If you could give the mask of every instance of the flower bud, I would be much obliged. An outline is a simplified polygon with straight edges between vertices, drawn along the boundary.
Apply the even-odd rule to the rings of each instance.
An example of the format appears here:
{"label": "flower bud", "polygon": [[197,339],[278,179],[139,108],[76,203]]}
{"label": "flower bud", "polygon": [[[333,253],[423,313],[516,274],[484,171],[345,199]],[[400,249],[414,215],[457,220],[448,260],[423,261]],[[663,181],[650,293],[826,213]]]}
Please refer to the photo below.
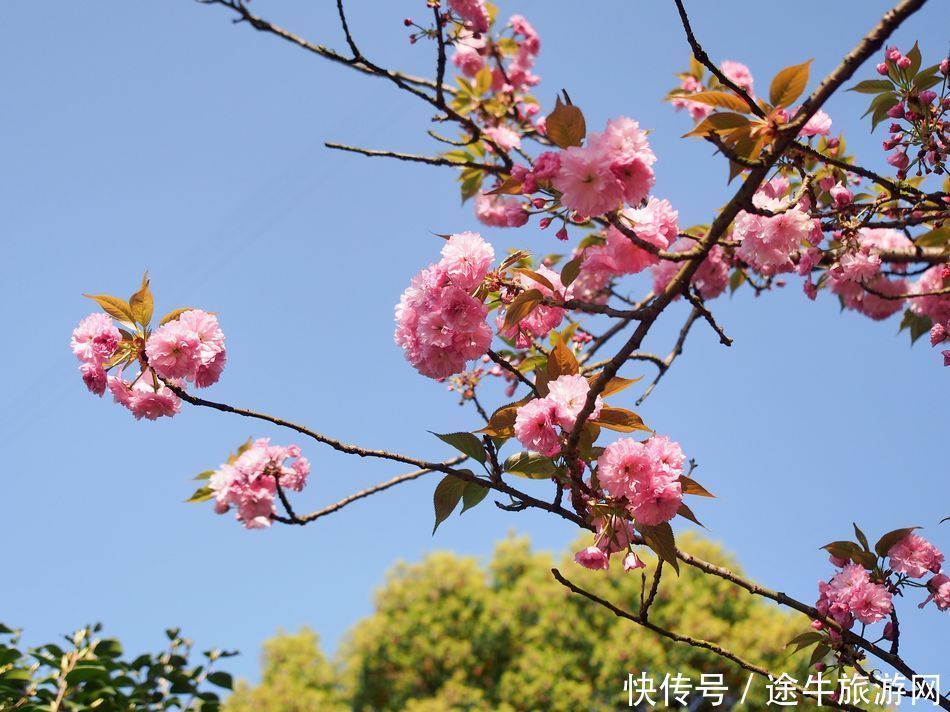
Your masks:
{"label": "flower bud", "polygon": [[883,62],[876,65],[876,71],[881,75],[887,76],[888,72],[888,68],[886,63]]}
{"label": "flower bud", "polygon": [[901,56],[896,62],[897,67],[901,69],[906,69],[910,67],[912,62],[910,58],[906,56]]}

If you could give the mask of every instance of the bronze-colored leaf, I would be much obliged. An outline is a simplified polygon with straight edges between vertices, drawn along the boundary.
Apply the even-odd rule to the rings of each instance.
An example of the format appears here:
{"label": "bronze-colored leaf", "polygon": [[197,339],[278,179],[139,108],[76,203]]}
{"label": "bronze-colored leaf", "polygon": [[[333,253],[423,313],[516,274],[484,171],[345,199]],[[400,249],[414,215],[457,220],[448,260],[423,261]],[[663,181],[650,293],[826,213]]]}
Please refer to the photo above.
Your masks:
{"label": "bronze-colored leaf", "polygon": [[636,528],[642,535],[646,544],[656,553],[660,560],[669,563],[679,575],[679,567],[677,558],[674,534],[668,522],[655,526],[648,526],[636,524]]}
{"label": "bronze-colored leaf", "polygon": [[601,426],[619,432],[631,432],[639,430],[651,432],[653,431],[644,424],[641,418],[635,413],[626,409],[608,406],[603,406],[598,417],[595,422]]}
{"label": "bronze-colored leaf", "polygon": [[178,308],[170,312],[163,317],[162,318],[159,323],[160,326],[165,324],[178,318],[183,312],[189,311],[193,309],[192,307],[186,307],[184,308]]}
{"label": "bronze-colored leaf", "polygon": [[706,488],[690,477],[684,475],[679,478],[683,494],[686,494],[711,498],[715,498],[715,495],[709,492]]}
{"label": "bronze-colored leaf", "polygon": [[553,112],[546,117],[546,129],[548,138],[560,148],[565,149],[572,146],[581,146],[586,135],[586,122],[580,108],[571,104],[564,104],[558,96]]}
{"label": "bronze-colored leaf", "polygon": [[132,312],[130,305],[123,299],[107,295],[94,295],[84,294],[82,295],[96,302],[108,315],[121,322],[134,327],[135,318]]}
{"label": "bronze-colored leaf", "polygon": [[682,136],[685,137],[697,136],[702,137],[712,133],[724,134],[749,125],[750,121],[747,117],[740,114],[729,112],[719,112],[711,115],[702,120],[695,128]]}
{"label": "bronze-colored leaf", "polygon": [[808,82],[811,60],[804,63],[787,67],[776,74],[770,86],[770,103],[777,107],[789,108],[801,95]]}
{"label": "bronze-colored leaf", "polygon": [[543,296],[539,289],[529,289],[520,294],[508,305],[502,329],[502,331],[506,331],[528,316],[538,304],[542,301]]}
{"label": "bronze-colored leaf", "polygon": [[553,292],[558,291],[548,278],[535,271],[525,268],[516,268],[512,271],[526,276],[536,282],[548,288]]}
{"label": "bronze-colored leaf", "polygon": [[875,551],[878,555],[883,557],[887,555],[890,549],[900,540],[915,530],[921,528],[916,526],[897,529],[887,533],[881,537],[875,545]]}
{"label": "bronze-colored leaf", "polygon": [[704,91],[686,95],[690,101],[695,101],[707,105],[742,113],[749,113],[750,108],[746,102],[731,92],[719,91]]}
{"label": "bronze-colored leaf", "polygon": [[554,346],[549,354],[547,368],[548,380],[554,380],[563,375],[576,375],[579,369],[579,365],[571,349],[567,346],[562,338],[558,337]]}
{"label": "bronze-colored leaf", "polygon": [[141,287],[137,292],[130,297],[129,302],[131,312],[135,319],[141,326],[146,327],[151,321],[153,310],[153,300],[149,285],[148,272],[143,275]]}
{"label": "bronze-colored leaf", "polygon": [[483,433],[495,437],[509,438],[514,436],[514,424],[518,408],[531,400],[532,396],[528,396],[518,401],[501,407],[493,413],[485,427],[475,432]]}

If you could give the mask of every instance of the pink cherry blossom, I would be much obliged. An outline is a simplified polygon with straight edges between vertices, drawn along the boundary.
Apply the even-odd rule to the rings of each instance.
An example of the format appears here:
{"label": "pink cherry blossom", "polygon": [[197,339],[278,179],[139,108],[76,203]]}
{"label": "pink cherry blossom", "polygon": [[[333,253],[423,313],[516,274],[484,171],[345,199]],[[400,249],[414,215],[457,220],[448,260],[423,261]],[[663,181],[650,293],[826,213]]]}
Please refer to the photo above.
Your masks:
{"label": "pink cherry blossom", "polygon": [[80,366],[80,370],[83,380],[89,391],[101,397],[104,393],[107,385],[107,375],[101,364],[91,361],[85,361]]}
{"label": "pink cherry blossom", "polygon": [[[513,338],[520,349],[529,346],[532,337],[544,337],[562,322],[565,310],[559,306],[537,305],[527,316],[500,333],[507,338]],[[550,282],[554,290],[524,274],[518,274],[516,281],[525,289],[536,289],[545,297],[561,300],[570,300],[573,296],[573,286],[564,287],[559,274],[541,264],[535,271]],[[505,318],[500,315],[496,321],[500,330]]]}
{"label": "pink cherry blossom", "polygon": [[819,612],[832,618],[844,628],[852,627],[855,619],[865,624],[871,624],[881,620],[892,610],[892,594],[881,584],[872,582],[867,571],[858,564],[848,564],[827,582],[819,582],[819,599],[816,605]]}
{"label": "pink cherry blossom", "polygon": [[525,209],[525,204],[520,200],[511,196],[497,195],[491,195],[481,192],[475,197],[475,214],[477,219],[485,225],[497,227],[521,227],[528,222],[529,214]]}
{"label": "pink cherry blossom", "polygon": [[928,540],[911,532],[894,544],[887,553],[890,560],[890,566],[892,570],[916,578],[922,577],[927,573],[939,574],[944,560],[943,554]]}
{"label": "pink cherry blossom", "polygon": [[480,284],[491,267],[495,255],[493,247],[478,234],[473,232],[463,232],[451,236],[441,250],[442,259],[439,264],[449,281],[454,285],[465,290],[470,290]]}
{"label": "pink cherry blossom", "polygon": [[112,318],[101,312],[96,312],[83,319],[73,331],[70,344],[73,352],[82,362],[101,364],[113,356],[122,338],[118,329],[114,324]]}
{"label": "pink cherry blossom", "polygon": [[629,572],[638,569],[645,568],[646,564],[642,561],[634,551],[630,551],[624,558],[623,567],[625,572]]}
{"label": "pink cherry blossom", "polygon": [[553,180],[554,187],[562,193],[561,200],[562,204],[584,217],[599,215],[619,208],[623,198],[623,189],[612,170],[610,157],[605,148],[591,141],[586,147],[570,147],[561,154],[559,171]]}
{"label": "pink cherry blossom", "polygon": [[152,369],[140,373],[130,382],[123,379],[121,375],[108,377],[107,384],[116,403],[128,408],[137,419],[155,420],[161,416],[172,417],[180,411],[181,401],[157,376]]}
{"label": "pink cherry blossom", "polygon": [[940,611],[950,610],[950,577],[944,574],[940,573],[931,578],[927,584],[927,588],[930,594],[918,607],[922,608],[932,600]]}
{"label": "pink cherry blossom", "polygon": [[[717,244],[711,250],[693,276],[690,283],[692,288],[696,289],[702,298],[708,300],[716,297],[723,293],[728,285],[729,275],[729,265],[725,251]],[[660,293],[666,288],[683,266],[683,263],[669,260],[661,260],[652,268],[653,286],[654,293]],[[696,241],[686,238],[679,238],[671,247],[672,252],[681,252],[693,249],[696,245]]]}
{"label": "pink cherry blossom", "polygon": [[639,442],[629,438],[622,439],[608,446],[598,460],[597,477],[599,484],[611,497],[627,499],[629,511],[636,521],[642,524],[652,526],[668,521],[675,516],[682,502],[682,488],[679,479],[682,474],[683,456],[679,445],[662,436],[655,442]]}
{"label": "pink cherry blossom", "polygon": [[454,44],[455,51],[452,57],[453,64],[464,74],[469,77],[475,77],[485,65],[484,53],[486,42],[483,37],[475,38],[470,31],[463,30]]}
{"label": "pink cherry blossom", "polygon": [[225,513],[233,506],[236,510],[236,517],[247,529],[270,527],[276,509],[277,483],[285,490],[302,491],[310,471],[310,463],[300,454],[300,448],[295,445],[284,447],[271,445],[269,439],[258,439],[249,446],[232,462],[223,464],[211,475],[208,484],[216,499],[215,512]]}
{"label": "pink cherry blossom", "polygon": [[589,569],[596,570],[607,570],[609,567],[609,557],[606,553],[596,546],[591,546],[579,551],[575,555],[575,562]]}
{"label": "pink cherry blossom", "polygon": [[466,28],[472,32],[478,34],[487,32],[489,28],[489,15],[484,0],[449,0],[449,5],[462,20]]}
{"label": "pink cherry blossom", "polygon": [[201,344],[199,336],[177,319],[160,326],[149,338],[145,349],[150,365],[160,377],[172,379],[192,378],[200,362]]}
{"label": "pink cherry blossom", "polygon": [[[820,109],[812,115],[799,132],[799,136],[804,137],[810,137],[822,135],[826,136],[829,134],[832,121],[829,115]],[[797,108],[792,114],[794,116],[797,112]]]}
{"label": "pink cherry blossom", "polygon": [[671,99],[671,103],[677,111],[687,109],[691,117],[696,121],[700,120],[713,113],[714,107],[696,101],[688,100],[688,94],[700,92],[704,90],[702,83],[694,77],[690,75],[686,75],[681,81],[680,88],[687,93],[678,95]]}
{"label": "pink cherry blossom", "polygon": [[560,451],[561,447],[558,430],[557,404],[547,398],[543,398],[530,401],[518,409],[514,426],[516,437],[520,443],[529,449],[534,450],[547,457],[552,457]]}
{"label": "pink cherry blossom", "polygon": [[[590,389],[590,384],[583,375],[568,375],[564,374],[548,384],[549,392],[545,399],[554,403],[557,421],[565,432],[569,432],[573,429],[577,418],[584,406]],[[596,419],[599,415],[603,401],[599,395],[595,401],[595,406],[589,418]]]}
{"label": "pink cherry blossom", "polygon": [[720,68],[725,76],[747,92],[753,95],[753,77],[748,67],[740,62],[729,60],[724,60],[721,64]]}
{"label": "pink cherry blossom", "polygon": [[787,200],[771,196],[768,191],[759,191],[752,199],[758,208],[769,210],[777,215],[769,216],[743,211],[735,218],[732,238],[741,243],[736,252],[739,257],[763,275],[769,276],[795,270],[790,256],[806,244],[816,245],[822,239],[818,222],[810,218],[798,205],[789,209]]}
{"label": "pink cherry blossom", "polygon": [[[910,301],[910,307],[916,314],[928,316],[933,323],[946,324],[950,321],[950,294],[914,297]],[[941,266],[935,266],[928,269],[909,289],[909,293],[919,294],[943,290],[945,280]]]}

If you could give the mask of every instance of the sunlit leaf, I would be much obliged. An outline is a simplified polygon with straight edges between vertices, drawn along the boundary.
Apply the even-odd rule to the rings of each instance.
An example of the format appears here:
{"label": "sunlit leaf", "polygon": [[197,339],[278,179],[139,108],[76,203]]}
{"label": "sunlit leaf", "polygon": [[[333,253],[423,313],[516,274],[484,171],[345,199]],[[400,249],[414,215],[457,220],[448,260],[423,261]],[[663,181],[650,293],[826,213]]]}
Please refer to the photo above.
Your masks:
{"label": "sunlit leaf", "polygon": [[804,90],[808,82],[811,60],[804,63],[787,67],[778,72],[771,83],[769,93],[771,105],[778,107],[789,108],[797,100]]}
{"label": "sunlit leaf", "polygon": [[553,112],[546,117],[546,131],[549,139],[560,148],[565,149],[572,146],[581,146],[586,135],[586,123],[582,112],[579,107],[569,104],[564,104],[558,96]]}

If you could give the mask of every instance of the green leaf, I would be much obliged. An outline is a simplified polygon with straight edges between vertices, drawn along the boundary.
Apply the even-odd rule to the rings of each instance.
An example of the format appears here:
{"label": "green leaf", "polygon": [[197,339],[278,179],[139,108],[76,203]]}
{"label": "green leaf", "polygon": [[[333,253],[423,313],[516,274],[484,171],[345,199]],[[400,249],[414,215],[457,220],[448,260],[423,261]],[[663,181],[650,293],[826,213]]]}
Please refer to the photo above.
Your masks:
{"label": "green leaf", "polygon": [[930,331],[932,324],[930,317],[922,314],[917,314],[909,309],[905,311],[899,327],[899,333],[905,329],[909,329],[912,344],[922,336]]}
{"label": "green leaf", "polygon": [[914,241],[917,246],[924,247],[942,247],[950,244],[950,226],[945,226],[935,229],[916,237]]}
{"label": "green leaf", "polygon": [[559,469],[551,459],[533,451],[522,451],[509,456],[503,464],[503,470],[512,474],[530,479],[545,479],[554,476]]}
{"label": "green leaf", "polygon": [[810,631],[798,635],[791,639],[785,646],[787,648],[794,645],[795,649],[790,654],[794,654],[802,650],[821,642],[824,638],[820,633],[814,631]]}
{"label": "green leaf", "polygon": [[908,51],[906,56],[911,60],[910,66],[905,70],[908,77],[914,77],[920,68],[922,61],[921,53],[917,42],[915,41],[914,46]]}
{"label": "green leaf", "polygon": [[893,83],[887,80],[882,79],[880,80],[865,80],[860,82],[856,85],[847,90],[860,93],[869,94],[878,94],[882,92],[892,91],[894,87]]}
{"label": "green leaf", "polygon": [[830,652],[830,647],[826,644],[823,643],[816,646],[812,653],[809,663],[809,667],[813,667],[817,663],[824,659]]}
{"label": "green leaf", "polygon": [[130,306],[125,300],[108,295],[94,295],[84,294],[82,295],[94,301],[110,316],[119,321],[132,326],[134,325],[135,319]]}
{"label": "green leaf", "polygon": [[489,491],[489,488],[475,482],[467,482],[462,494],[462,501],[463,505],[459,515],[476,506],[485,499]]}
{"label": "green leaf", "polygon": [[232,677],[229,673],[221,671],[216,671],[208,674],[207,681],[219,687],[226,689],[232,689],[233,685]]}
{"label": "green leaf", "polygon": [[679,575],[679,567],[677,558],[674,534],[668,522],[665,522],[657,526],[635,525],[642,535],[646,544],[656,553],[660,560],[669,563]]}
{"label": "green leaf", "polygon": [[468,432],[460,432],[445,434],[441,434],[429,431],[434,435],[444,442],[450,445],[466,455],[474,459],[483,464],[486,462],[486,455],[483,444],[480,438],[473,434]]}
{"label": "green leaf", "polygon": [[[467,482],[459,477],[449,474],[438,484],[434,492],[433,498],[435,514],[435,523],[433,529],[433,535],[441,523],[450,516],[462,498]],[[470,474],[474,474],[466,470]]]}
{"label": "green leaf", "polygon": [[789,108],[803,92],[808,82],[811,59],[804,63],[787,67],[777,73],[770,86],[770,103],[774,106]]}
{"label": "green leaf", "polygon": [[562,269],[561,274],[561,282],[566,286],[570,286],[575,280],[579,274],[583,260],[583,256],[581,255],[567,262]]}
{"label": "green leaf", "polygon": [[214,490],[206,486],[198,489],[184,502],[189,503],[193,503],[206,501],[211,499],[215,496]]}
{"label": "green leaf", "polygon": [[143,275],[141,289],[130,297],[129,302],[131,312],[135,319],[141,326],[146,327],[151,320],[153,311],[153,300],[149,285],[148,272]]}
{"label": "green leaf", "polygon": [[574,146],[581,146],[586,135],[586,122],[580,108],[571,104],[564,104],[558,96],[553,112],[546,117],[546,129],[548,138],[560,148],[564,149]]}
{"label": "green leaf", "polygon": [[882,557],[886,556],[889,550],[901,539],[920,527],[913,526],[894,530],[883,535],[875,545],[875,552]]}
{"label": "green leaf", "polygon": [[192,479],[200,481],[203,480],[208,480],[214,474],[215,470],[207,470],[200,473]]}
{"label": "green leaf", "polygon": [[746,280],[746,274],[740,270],[736,270],[731,274],[729,282],[730,294],[735,292]]}

